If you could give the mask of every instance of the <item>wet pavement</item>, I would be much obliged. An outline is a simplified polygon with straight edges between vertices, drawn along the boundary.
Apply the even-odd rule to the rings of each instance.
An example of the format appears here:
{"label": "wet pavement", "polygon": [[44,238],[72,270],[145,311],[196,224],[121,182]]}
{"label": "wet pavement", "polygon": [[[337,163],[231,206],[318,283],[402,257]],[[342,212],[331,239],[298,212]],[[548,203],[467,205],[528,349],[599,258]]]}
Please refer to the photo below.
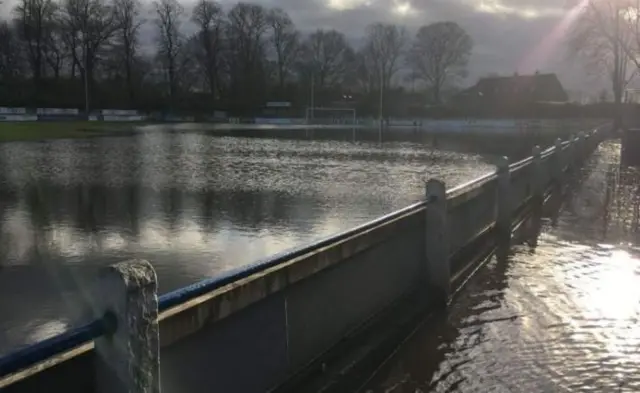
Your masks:
{"label": "wet pavement", "polygon": [[619,167],[619,142],[607,142],[599,148],[583,171],[584,181],[567,199],[559,216],[545,219],[539,239],[515,247],[506,261],[491,260],[458,295],[446,318],[428,321],[396,353],[361,391],[372,393],[471,392],[640,392],[640,267],[640,172]]}

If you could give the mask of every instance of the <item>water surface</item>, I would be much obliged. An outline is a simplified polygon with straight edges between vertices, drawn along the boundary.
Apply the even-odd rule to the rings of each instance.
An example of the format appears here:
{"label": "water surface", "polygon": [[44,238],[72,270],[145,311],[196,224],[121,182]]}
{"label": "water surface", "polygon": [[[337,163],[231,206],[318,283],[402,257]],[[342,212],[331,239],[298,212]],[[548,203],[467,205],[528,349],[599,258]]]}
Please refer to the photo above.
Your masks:
{"label": "water surface", "polygon": [[557,219],[546,221],[542,233],[536,242],[518,246],[507,261],[493,261],[474,278],[455,301],[446,320],[428,323],[409,340],[363,391],[379,393],[456,392],[640,392],[640,235],[638,231],[640,203],[640,171],[619,167],[619,144],[610,142],[601,146],[582,174],[587,179],[573,194]]}
{"label": "water surface", "polygon": [[289,248],[345,230],[421,199],[425,178],[438,176],[453,185],[473,178],[492,169],[486,157],[440,150],[416,142],[358,143],[324,140],[288,140],[214,137],[206,134],[149,132],[130,137],[1,144],[0,149],[0,287],[0,354],[16,346],[37,341],[64,330],[84,314],[92,277],[100,266],[134,257],[148,259],[157,270],[162,293],[249,263]]}

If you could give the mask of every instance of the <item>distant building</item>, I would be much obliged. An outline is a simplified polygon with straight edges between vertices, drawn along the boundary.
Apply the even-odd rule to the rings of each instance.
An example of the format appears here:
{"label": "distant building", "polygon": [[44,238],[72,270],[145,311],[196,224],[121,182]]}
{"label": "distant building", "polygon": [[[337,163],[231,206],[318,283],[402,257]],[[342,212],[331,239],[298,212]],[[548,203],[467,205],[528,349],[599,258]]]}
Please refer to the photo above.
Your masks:
{"label": "distant building", "polygon": [[505,105],[510,106],[543,102],[567,102],[569,98],[567,93],[555,74],[516,75],[508,77],[489,77],[480,79],[476,85],[459,93],[452,100],[454,105],[475,106],[498,106]]}

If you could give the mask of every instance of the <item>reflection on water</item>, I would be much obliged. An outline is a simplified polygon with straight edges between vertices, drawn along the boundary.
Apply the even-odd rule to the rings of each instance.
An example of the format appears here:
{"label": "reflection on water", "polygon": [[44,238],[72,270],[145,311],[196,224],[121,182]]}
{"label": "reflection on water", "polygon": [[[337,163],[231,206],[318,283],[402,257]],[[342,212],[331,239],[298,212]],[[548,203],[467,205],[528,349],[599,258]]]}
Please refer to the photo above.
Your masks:
{"label": "reflection on water", "polygon": [[422,197],[424,177],[439,176],[453,184],[470,179],[492,168],[479,157],[435,150],[419,144],[398,142],[383,144],[330,141],[216,138],[200,134],[166,133],[154,132],[133,137],[32,143],[15,143],[0,145],[0,304],[0,354],[15,345],[36,341],[65,329],[84,313],[84,292],[97,268],[108,263],[134,257],[149,259],[157,269],[162,293],[306,242],[338,232],[416,201]]}
{"label": "reflection on water", "polygon": [[452,307],[447,319],[423,327],[396,355],[365,391],[390,393],[425,392],[632,392],[640,391],[640,262],[640,235],[637,224],[640,177],[630,169],[620,170],[618,165],[619,143],[607,143],[600,148],[585,172],[586,180],[570,198],[555,226],[547,222],[535,248],[528,246],[517,247],[507,262],[492,261],[463,291]]}

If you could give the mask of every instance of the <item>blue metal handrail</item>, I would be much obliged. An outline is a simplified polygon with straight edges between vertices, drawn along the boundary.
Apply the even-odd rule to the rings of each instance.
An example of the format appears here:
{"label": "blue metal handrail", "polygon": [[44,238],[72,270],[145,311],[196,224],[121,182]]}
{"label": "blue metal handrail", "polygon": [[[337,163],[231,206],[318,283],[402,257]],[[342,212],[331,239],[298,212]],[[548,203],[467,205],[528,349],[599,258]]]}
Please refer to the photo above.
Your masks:
{"label": "blue metal handrail", "polygon": [[21,348],[0,358],[0,378],[4,377],[35,365],[67,351],[74,349],[103,335],[108,333],[112,328],[113,320],[107,322],[107,318],[101,318],[80,327],[76,328],[26,347]]}
{"label": "blue metal handrail", "polygon": [[421,201],[356,227],[317,241],[309,245],[299,246],[260,260],[256,262],[227,272],[160,296],[158,307],[160,312],[164,311],[236,281],[289,261],[294,258],[313,252],[328,245],[335,243],[363,232],[426,206],[426,201]]}

